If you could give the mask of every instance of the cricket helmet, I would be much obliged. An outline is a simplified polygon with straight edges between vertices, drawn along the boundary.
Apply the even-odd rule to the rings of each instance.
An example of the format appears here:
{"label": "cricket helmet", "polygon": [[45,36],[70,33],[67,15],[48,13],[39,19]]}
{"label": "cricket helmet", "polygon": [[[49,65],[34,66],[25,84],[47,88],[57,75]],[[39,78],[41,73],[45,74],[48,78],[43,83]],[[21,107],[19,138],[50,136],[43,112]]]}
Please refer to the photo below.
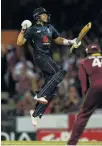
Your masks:
{"label": "cricket helmet", "polygon": [[93,43],[95,44],[90,44],[86,49],[86,53],[89,54],[96,53],[100,53],[101,52],[101,48],[97,45],[99,44],[97,44]]}
{"label": "cricket helmet", "polygon": [[33,17],[36,21],[37,20],[39,19],[41,14],[46,13],[48,16],[48,21],[50,21],[50,15],[46,10],[45,8],[41,7],[37,8],[36,8],[33,13]]}

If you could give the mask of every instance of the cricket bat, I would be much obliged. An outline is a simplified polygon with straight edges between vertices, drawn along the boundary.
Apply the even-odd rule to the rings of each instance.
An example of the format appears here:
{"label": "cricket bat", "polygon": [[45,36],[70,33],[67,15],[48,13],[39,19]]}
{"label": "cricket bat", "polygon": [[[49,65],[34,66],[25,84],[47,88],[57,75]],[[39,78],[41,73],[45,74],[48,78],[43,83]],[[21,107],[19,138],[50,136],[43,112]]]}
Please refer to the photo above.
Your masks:
{"label": "cricket bat", "polygon": [[[91,24],[92,25],[90,21],[87,25],[85,25],[79,34],[77,39],[76,41],[77,45],[83,38],[86,34],[91,28]],[[72,45],[72,47],[70,48],[70,52],[71,54],[74,48],[74,45]]]}

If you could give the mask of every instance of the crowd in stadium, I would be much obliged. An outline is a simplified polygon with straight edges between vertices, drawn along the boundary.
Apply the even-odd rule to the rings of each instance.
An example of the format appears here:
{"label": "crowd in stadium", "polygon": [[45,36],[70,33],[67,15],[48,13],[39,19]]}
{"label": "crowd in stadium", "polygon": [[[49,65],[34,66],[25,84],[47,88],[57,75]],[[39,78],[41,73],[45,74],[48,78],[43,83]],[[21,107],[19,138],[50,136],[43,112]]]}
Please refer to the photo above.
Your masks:
{"label": "crowd in stadium", "polygon": [[[9,102],[15,105],[17,114],[20,115],[29,114],[29,110],[33,108],[34,106],[33,96],[32,92],[39,91],[44,82],[43,76],[39,68],[38,68],[34,65],[29,46],[25,46],[26,49],[20,48],[10,45],[8,45],[7,52],[5,52],[2,44],[2,65],[2,72],[1,76],[2,82],[2,92],[8,92],[9,99],[7,99],[8,104],[10,103]],[[48,108],[46,112],[47,113],[66,113],[76,111],[78,110],[78,108],[82,101],[82,97],[79,78],[78,75],[78,68],[80,61],[85,55],[84,51],[87,46],[88,42],[92,42],[93,40],[89,39],[87,35],[84,40],[80,49],[83,50],[74,55],[66,55],[69,48],[68,47],[64,47],[54,46],[55,50],[52,50],[52,56],[57,63],[62,67],[65,68],[68,72],[58,89],[58,94]],[[66,37],[68,37],[67,32],[62,32],[62,34],[66,35]],[[94,41],[99,41],[97,37],[94,37]],[[2,104],[6,103],[4,102],[6,101],[2,100]]]}

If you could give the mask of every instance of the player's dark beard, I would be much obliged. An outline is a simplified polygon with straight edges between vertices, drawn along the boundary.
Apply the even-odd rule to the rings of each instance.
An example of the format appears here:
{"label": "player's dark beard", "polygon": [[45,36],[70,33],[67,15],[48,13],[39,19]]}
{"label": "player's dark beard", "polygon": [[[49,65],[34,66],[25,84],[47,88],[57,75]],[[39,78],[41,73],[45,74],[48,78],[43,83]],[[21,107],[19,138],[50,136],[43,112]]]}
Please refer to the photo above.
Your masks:
{"label": "player's dark beard", "polygon": [[37,22],[36,23],[42,24],[46,25],[46,24],[50,23],[50,15],[48,14],[47,22],[43,21],[40,17],[39,15]]}
{"label": "player's dark beard", "polygon": [[45,25],[49,23],[48,19],[47,17],[47,21],[45,21],[41,20],[41,22]]}
{"label": "player's dark beard", "polygon": [[37,24],[39,24],[43,26],[44,25],[48,23],[44,22],[40,19],[38,19],[36,23]]}

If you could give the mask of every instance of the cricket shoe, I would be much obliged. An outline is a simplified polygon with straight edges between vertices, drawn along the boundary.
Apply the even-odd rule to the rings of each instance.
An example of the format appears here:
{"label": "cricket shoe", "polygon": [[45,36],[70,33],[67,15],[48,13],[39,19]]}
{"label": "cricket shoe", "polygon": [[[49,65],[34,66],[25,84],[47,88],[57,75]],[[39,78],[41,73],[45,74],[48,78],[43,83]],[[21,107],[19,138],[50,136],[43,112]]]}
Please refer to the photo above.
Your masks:
{"label": "cricket shoe", "polygon": [[36,94],[34,97],[34,100],[38,101],[38,102],[43,104],[47,104],[48,102],[45,98],[46,96],[38,98]]}
{"label": "cricket shoe", "polygon": [[38,124],[39,116],[35,117],[33,117],[34,110],[30,110],[30,112],[32,123],[33,126],[37,126]]}

